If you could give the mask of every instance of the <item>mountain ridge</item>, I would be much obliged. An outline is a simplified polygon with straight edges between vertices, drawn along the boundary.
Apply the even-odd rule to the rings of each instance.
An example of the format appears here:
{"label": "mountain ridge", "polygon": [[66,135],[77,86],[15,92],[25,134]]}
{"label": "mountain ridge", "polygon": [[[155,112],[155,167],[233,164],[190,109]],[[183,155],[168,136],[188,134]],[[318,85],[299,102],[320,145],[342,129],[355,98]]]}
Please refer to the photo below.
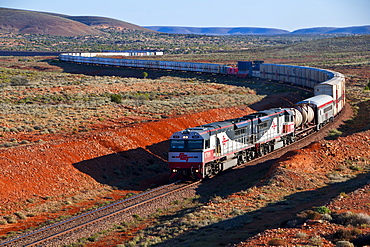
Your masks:
{"label": "mountain ridge", "polygon": [[191,27],[169,26],[140,26],[127,22],[111,18],[95,16],[72,16],[56,13],[34,11],[5,8],[0,7],[0,32],[5,33],[36,34],[41,34],[67,36],[102,35],[107,33],[105,29],[110,28],[121,30],[138,30],[146,32],[159,32],[173,34],[217,35],[279,35],[302,34],[341,34],[345,35],[370,34],[370,25],[337,28],[335,27],[318,27],[299,29],[291,32],[286,30],[275,28],[247,27]]}
{"label": "mountain ridge", "polygon": [[145,31],[150,32],[156,32],[140,26],[126,22],[110,18],[90,16],[71,16],[55,13],[33,11],[5,8],[0,7],[0,32],[5,33],[10,32],[10,33],[33,34],[43,34],[65,36],[103,35],[106,33],[102,31],[98,28],[105,28],[128,29]]}
{"label": "mountain ridge", "polygon": [[295,34],[370,34],[370,25],[363,25],[365,26],[337,27],[318,27],[299,29],[295,30],[291,32],[287,30],[272,28],[246,27],[194,27],[172,26],[145,26],[146,28],[157,31],[166,33],[179,34],[187,34],[210,35],[264,35]]}
{"label": "mountain ridge", "polygon": [[196,34],[203,35],[201,34],[212,35],[244,35],[251,34],[249,35],[256,34],[266,35],[277,34],[285,34],[289,33],[289,31],[273,28],[269,28],[247,27],[187,27],[165,26],[145,26],[146,28],[154,30],[160,32],[178,34]]}

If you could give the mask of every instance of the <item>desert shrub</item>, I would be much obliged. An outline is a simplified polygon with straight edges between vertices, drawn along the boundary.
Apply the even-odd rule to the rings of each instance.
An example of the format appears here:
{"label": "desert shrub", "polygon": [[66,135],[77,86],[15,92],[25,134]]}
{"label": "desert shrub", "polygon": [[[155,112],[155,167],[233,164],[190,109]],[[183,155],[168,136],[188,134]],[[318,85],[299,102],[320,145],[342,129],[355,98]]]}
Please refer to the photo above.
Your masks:
{"label": "desert shrub", "polygon": [[113,94],[111,95],[110,96],[111,102],[120,103],[122,103],[123,97],[121,94]]}
{"label": "desert shrub", "polygon": [[237,209],[233,209],[230,213],[230,215],[234,216],[238,216],[243,214],[244,213],[243,210]]}
{"label": "desert shrub", "polygon": [[4,145],[2,146],[7,147],[11,147],[18,146],[18,142],[6,142],[2,144]]}
{"label": "desert shrub", "polygon": [[333,130],[330,130],[328,135],[328,139],[333,139],[337,138],[337,137],[342,135],[343,133],[340,131],[335,129],[331,129]]}
{"label": "desert shrub", "polygon": [[322,246],[322,240],[320,236],[313,236],[315,237],[311,237],[309,240],[312,245],[317,246]]}
{"label": "desert shrub", "polygon": [[220,203],[223,201],[222,197],[220,196],[216,195],[210,199],[211,202],[215,204]]}
{"label": "desert shrub", "polygon": [[339,241],[336,243],[336,247],[354,247],[354,246],[351,242],[347,241]]}
{"label": "desert shrub", "polygon": [[14,213],[18,218],[22,219],[26,219],[27,218],[25,214],[24,216],[24,213],[20,212],[16,212]]}
{"label": "desert shrub", "polygon": [[150,97],[146,94],[140,94],[142,95],[137,95],[136,98],[138,100],[142,100],[140,101],[144,100],[148,100],[149,98]]}
{"label": "desert shrub", "polygon": [[308,210],[310,212],[307,212],[306,217],[308,219],[314,220],[318,220],[322,218],[322,217],[320,213],[316,211]]}
{"label": "desert shrub", "polygon": [[274,238],[268,241],[268,245],[273,246],[286,246],[286,241],[282,239],[276,238]]}
{"label": "desert shrub", "polygon": [[4,218],[7,222],[8,223],[10,224],[15,223],[17,222],[15,218],[14,217],[10,215],[11,216],[4,216]]}
{"label": "desert shrub", "polygon": [[321,206],[319,207],[318,207],[315,209],[318,213],[323,214],[329,214],[331,213],[330,209],[325,206]]}
{"label": "desert shrub", "polygon": [[10,132],[10,129],[7,127],[3,126],[0,130],[4,132]]}
{"label": "desert shrub", "polygon": [[362,168],[356,165],[351,165],[350,164],[349,169],[356,171],[358,171],[362,170]]}
{"label": "desert shrub", "polygon": [[301,238],[302,239],[306,238],[308,235],[306,233],[302,232],[298,232],[296,235],[297,238]]}
{"label": "desert shrub", "polygon": [[29,198],[25,200],[30,203],[34,203],[35,201],[36,200],[32,198]]}
{"label": "desert shrub", "polygon": [[361,234],[361,231],[358,229],[338,229],[333,235],[334,239],[336,239],[338,241],[350,241],[356,237],[356,236]]}
{"label": "desert shrub", "polygon": [[10,127],[10,132],[14,132],[15,133],[19,132],[19,130],[17,128],[13,127],[11,129]]}
{"label": "desert shrub", "polygon": [[322,218],[320,219],[328,221],[332,221],[332,216],[329,214],[322,214]]}
{"label": "desert shrub", "polygon": [[132,214],[133,218],[134,218],[139,221],[142,220],[141,216],[137,214],[134,214],[133,216]]}
{"label": "desert shrub", "polygon": [[98,233],[95,234],[87,238],[87,240],[91,242],[95,242],[98,238],[100,234]]}
{"label": "desert shrub", "polygon": [[16,76],[18,77],[14,77],[10,79],[11,85],[14,86],[25,86],[29,84],[27,83],[29,83],[27,78],[20,76]]}
{"label": "desert shrub", "polygon": [[355,213],[348,211],[349,212],[338,214],[334,214],[333,217],[333,221],[338,224],[346,225],[359,226],[365,224],[370,224],[370,216],[364,213]]}

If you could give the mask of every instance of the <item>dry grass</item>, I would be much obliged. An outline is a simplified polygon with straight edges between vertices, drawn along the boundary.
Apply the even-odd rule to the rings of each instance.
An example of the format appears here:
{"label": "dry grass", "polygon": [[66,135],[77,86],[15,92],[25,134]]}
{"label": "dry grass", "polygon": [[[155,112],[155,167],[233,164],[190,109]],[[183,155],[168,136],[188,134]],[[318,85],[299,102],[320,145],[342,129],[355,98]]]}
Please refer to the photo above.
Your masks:
{"label": "dry grass", "polygon": [[[220,84],[231,82],[231,78],[218,80],[205,76],[199,76],[192,78],[185,78],[173,76],[163,76],[157,79],[126,78],[115,76],[91,76],[79,74],[70,74],[55,72],[40,72],[27,70],[7,68],[0,68],[0,106],[1,110],[0,119],[0,146],[7,147],[22,144],[27,141],[16,136],[20,134],[47,134],[89,131],[97,126],[108,125],[114,123],[123,124],[135,121],[143,121],[154,120],[169,116],[202,111],[214,108],[242,105],[248,105],[261,99],[265,96],[256,95],[255,91],[248,88],[248,84],[239,86]],[[44,61],[29,59],[14,59],[4,58],[0,63],[9,67],[18,67],[33,68],[37,66],[46,66]],[[120,99],[119,104],[112,96],[119,95]]]}

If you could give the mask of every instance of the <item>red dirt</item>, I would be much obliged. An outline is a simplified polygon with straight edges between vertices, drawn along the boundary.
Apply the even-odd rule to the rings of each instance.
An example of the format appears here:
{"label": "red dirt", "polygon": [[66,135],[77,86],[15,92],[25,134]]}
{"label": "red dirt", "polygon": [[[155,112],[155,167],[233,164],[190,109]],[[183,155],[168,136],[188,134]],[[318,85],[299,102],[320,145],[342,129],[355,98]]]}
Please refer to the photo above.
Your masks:
{"label": "red dirt", "polygon": [[[139,161],[143,158],[141,152],[137,152],[136,158],[134,151],[140,148],[151,153],[146,147],[165,141],[176,131],[190,127],[234,117],[249,114],[254,111],[246,107],[233,107],[224,109],[216,109],[205,112],[193,114],[192,117],[186,116],[152,122],[135,124],[128,126],[113,126],[107,131],[96,131],[68,136],[50,135],[46,138],[42,137],[43,140],[50,140],[43,143],[4,149],[0,149],[0,205],[1,215],[6,215],[33,206],[45,203],[44,198],[63,198],[76,195],[84,191],[101,189],[105,186],[94,179],[100,176],[100,169],[90,168],[89,175],[77,169],[73,164],[88,160],[134,149],[130,154],[131,159]],[[21,220],[16,224],[9,224],[0,226],[0,236],[17,228],[25,229],[47,218],[57,218],[56,214],[45,213],[39,216]],[[145,189],[154,182],[161,182],[151,178],[150,181],[142,181],[141,189]],[[71,215],[77,212],[70,206],[62,215]],[[85,203],[78,206],[86,208],[95,203]],[[118,191],[119,195],[125,195],[129,191]],[[157,179],[163,182],[166,180],[166,176]],[[158,153],[166,152],[165,148]],[[128,167],[133,164],[124,164]],[[112,195],[104,195],[111,198]],[[118,164],[108,164],[113,166]]]}

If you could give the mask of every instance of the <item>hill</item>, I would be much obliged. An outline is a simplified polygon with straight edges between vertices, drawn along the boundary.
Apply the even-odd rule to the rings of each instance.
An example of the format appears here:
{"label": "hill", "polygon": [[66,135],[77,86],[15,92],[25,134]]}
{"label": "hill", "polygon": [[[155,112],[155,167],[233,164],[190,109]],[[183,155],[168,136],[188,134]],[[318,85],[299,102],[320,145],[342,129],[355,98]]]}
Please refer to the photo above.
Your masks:
{"label": "hill", "polygon": [[50,15],[50,14],[32,11],[18,10],[14,9],[0,8],[0,32],[6,32],[26,34],[45,34],[65,36],[93,35],[100,35],[104,32],[92,28],[82,23],[57,16]]}
{"label": "hill", "polygon": [[370,34],[370,26],[342,27],[344,28],[326,27],[317,27],[313,28],[301,29],[290,32],[286,30],[271,28],[244,27],[192,27],[185,27],[163,26],[146,26],[146,28],[161,32],[167,33],[178,34],[191,34],[214,35],[270,35],[293,34],[346,34],[350,35],[357,34]]}
{"label": "hill", "polygon": [[26,34],[44,34],[66,36],[100,35],[104,35],[103,31],[98,30],[98,28],[110,28],[127,29],[154,32],[154,31],[126,22],[110,18],[87,16],[70,16],[54,13],[39,12],[4,8],[0,8],[0,32],[6,32]]}
{"label": "hill", "polygon": [[138,30],[150,32],[156,32],[153,30],[149,29],[133,24],[115,19],[103,17],[89,16],[68,16],[64,18],[67,18],[71,20],[77,21],[84,24],[94,28],[108,28],[113,27],[111,28],[125,29]]}
{"label": "hill", "polygon": [[283,34],[287,34],[290,32],[285,30],[280,29],[268,28],[244,27],[186,27],[164,26],[146,26],[146,28],[157,31],[166,33],[181,34],[189,34],[212,35],[270,35]]}
{"label": "hill", "polygon": [[296,30],[291,33],[294,34],[370,34],[370,25],[366,25],[368,26],[363,26],[345,27],[341,28],[329,27],[321,27],[302,29]]}

